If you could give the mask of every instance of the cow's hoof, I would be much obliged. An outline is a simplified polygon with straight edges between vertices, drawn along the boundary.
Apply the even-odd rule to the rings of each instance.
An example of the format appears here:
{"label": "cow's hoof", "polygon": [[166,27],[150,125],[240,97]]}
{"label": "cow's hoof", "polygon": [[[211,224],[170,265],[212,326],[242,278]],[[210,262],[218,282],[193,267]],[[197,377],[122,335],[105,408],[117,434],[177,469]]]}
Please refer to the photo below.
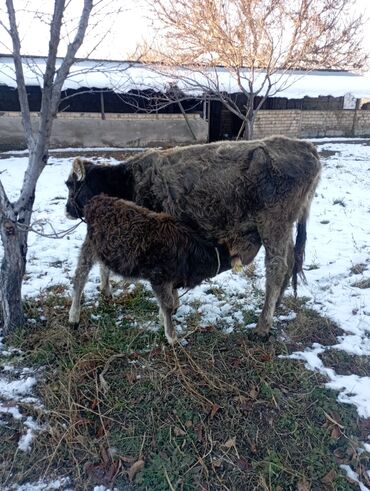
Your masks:
{"label": "cow's hoof", "polygon": [[76,315],[70,314],[69,317],[69,324],[74,327],[78,326],[80,321],[80,317]]}
{"label": "cow's hoof", "polygon": [[254,342],[268,342],[270,338],[270,335],[268,334],[261,334],[255,331],[251,330],[250,332],[249,330],[248,337],[249,339]]}

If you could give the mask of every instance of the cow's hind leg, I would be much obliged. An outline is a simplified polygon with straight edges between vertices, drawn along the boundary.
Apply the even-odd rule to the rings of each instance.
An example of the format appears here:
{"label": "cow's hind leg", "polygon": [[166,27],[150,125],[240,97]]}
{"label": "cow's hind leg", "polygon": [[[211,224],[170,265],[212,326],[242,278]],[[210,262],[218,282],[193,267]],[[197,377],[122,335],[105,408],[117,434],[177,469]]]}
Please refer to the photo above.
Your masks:
{"label": "cow's hind leg", "polygon": [[72,304],[69,313],[69,322],[72,324],[78,324],[80,319],[81,299],[82,293],[88,277],[88,275],[95,261],[94,251],[87,236],[81,248],[81,249],[73,281]]}
{"label": "cow's hind leg", "polygon": [[262,239],[266,252],[265,260],[266,274],[266,285],[265,300],[263,308],[257,324],[256,334],[262,336],[268,335],[272,326],[273,315],[276,307],[277,302],[283,291],[284,285],[289,279],[287,257],[291,231],[291,227],[277,227],[276,221],[271,228],[263,227],[261,234]]}
{"label": "cow's hind leg", "polygon": [[290,280],[292,276],[294,264],[294,243],[292,238],[290,238],[287,248],[287,271],[284,278],[283,283],[281,287],[280,292],[278,299],[276,303],[276,307],[278,307],[281,303],[281,301],[285,291],[289,284]]}
{"label": "cow's hind leg", "polygon": [[151,285],[160,305],[160,312],[162,313],[165,333],[166,338],[169,344],[173,345],[176,340],[176,332],[173,323],[172,319],[172,315],[176,307],[176,300],[173,294],[173,287],[172,283],[164,283],[159,285],[155,284]]}

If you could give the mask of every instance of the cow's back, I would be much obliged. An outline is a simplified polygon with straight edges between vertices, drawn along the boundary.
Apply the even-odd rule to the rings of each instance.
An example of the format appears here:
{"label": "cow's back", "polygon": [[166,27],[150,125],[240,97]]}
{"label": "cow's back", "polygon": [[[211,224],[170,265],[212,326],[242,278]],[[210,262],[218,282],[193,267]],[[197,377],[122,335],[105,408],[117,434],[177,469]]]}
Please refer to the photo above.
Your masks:
{"label": "cow's back", "polygon": [[136,174],[135,202],[157,211],[163,210],[201,230],[207,236],[220,238],[232,230],[252,227],[259,214],[276,206],[282,206],[304,195],[313,181],[320,173],[320,164],[315,147],[308,142],[281,137],[272,137],[261,140],[232,142],[219,142],[202,145],[195,145],[160,151],[152,151],[147,155],[143,155]]}

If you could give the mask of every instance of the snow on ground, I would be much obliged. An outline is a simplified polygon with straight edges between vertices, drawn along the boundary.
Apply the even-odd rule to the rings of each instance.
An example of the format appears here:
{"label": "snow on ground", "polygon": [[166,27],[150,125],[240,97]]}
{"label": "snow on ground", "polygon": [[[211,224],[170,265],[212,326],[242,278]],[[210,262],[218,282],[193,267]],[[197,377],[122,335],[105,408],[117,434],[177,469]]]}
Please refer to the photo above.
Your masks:
{"label": "snow on ground", "polygon": [[[346,143],[343,139],[329,142],[324,138],[315,142],[323,153],[323,174],[312,209],[308,229],[308,240],[305,260],[308,286],[300,286],[299,295],[309,297],[309,305],[337,322],[346,334],[337,338],[337,344],[332,348],[356,355],[370,355],[370,209],[370,140]],[[179,331],[185,318],[195,311],[201,318],[201,324],[205,326],[216,323],[228,332],[245,323],[244,316],[247,311],[256,312],[258,303],[253,286],[263,287],[263,253],[259,253],[256,263],[257,278],[252,281],[243,274],[226,272],[188,292],[184,292],[176,318]],[[24,296],[37,296],[43,289],[60,283],[70,285],[80,246],[85,234],[85,226],[83,222],[74,232],[59,240],[50,239],[31,233],[29,237],[29,257],[26,277],[23,288]],[[45,233],[64,230],[74,224],[63,215],[67,192],[64,182],[69,174],[72,157],[56,157],[52,151],[49,162],[39,180],[36,196],[33,219],[40,230],[41,224]],[[318,356],[326,347],[316,344],[302,352],[292,354],[292,358],[303,359],[308,367],[326,374],[329,379],[328,386],[339,391],[338,398],[341,402],[355,404],[361,417],[370,417],[370,377],[360,377],[356,375],[339,375],[330,367],[325,367]],[[36,382],[36,375],[32,373],[19,374],[16,381],[9,382],[7,372],[12,370],[11,364],[3,364],[0,380],[0,422],[2,413],[10,413],[15,418],[23,420],[24,432],[19,443],[19,448],[26,451],[31,447],[33,435],[41,429],[17,408],[16,402],[32,396],[32,388]],[[1,178],[11,200],[16,198],[23,180],[27,159],[25,155],[12,152],[0,161]],[[89,294],[95,294],[98,286],[98,271],[96,267],[90,275],[85,291]],[[5,351],[0,338],[0,353]],[[38,489],[46,489],[41,482]]]}
{"label": "snow on ground", "polygon": [[[307,268],[313,268],[307,271],[308,285],[300,288],[299,294],[309,296],[311,306],[335,320],[344,331],[345,335],[338,337],[338,342],[333,348],[357,355],[370,355],[370,282],[370,258],[370,146],[364,144],[326,143],[319,146],[320,150],[331,151],[336,153],[323,160],[323,175],[311,211],[305,264]],[[292,356],[306,361],[307,366],[317,369],[329,376],[328,387],[340,390],[339,401],[356,404],[360,416],[370,417],[370,377],[340,376],[333,371],[328,371],[317,356],[325,348],[317,346]]]}

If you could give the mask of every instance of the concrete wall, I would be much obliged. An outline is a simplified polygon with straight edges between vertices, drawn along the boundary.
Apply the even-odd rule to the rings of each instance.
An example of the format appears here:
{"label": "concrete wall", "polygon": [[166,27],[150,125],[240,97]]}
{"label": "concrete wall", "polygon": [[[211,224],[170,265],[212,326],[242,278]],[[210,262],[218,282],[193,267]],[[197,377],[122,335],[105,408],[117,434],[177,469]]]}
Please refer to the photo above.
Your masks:
{"label": "concrete wall", "polygon": [[[208,123],[197,114],[189,115],[188,120],[196,139],[192,135],[182,115],[172,114],[151,115],[147,114],[106,114],[106,120],[102,120],[99,113],[60,113],[54,122],[51,144],[52,148],[71,147],[90,147],[109,146],[120,147],[127,146],[134,147],[179,144],[187,144],[207,141],[208,129]],[[275,134],[284,134],[288,136],[301,138],[329,136],[370,137],[370,111],[364,110],[308,111],[292,110],[264,110],[258,112],[255,125],[254,137],[259,138]],[[20,116],[18,112],[0,112],[0,150],[26,148]],[[38,118],[37,113],[32,113],[32,124],[37,128]]]}
{"label": "concrete wall", "polygon": [[331,136],[335,137],[340,136],[352,137],[357,136],[370,137],[370,111],[360,110],[313,111],[309,110],[302,111],[298,110],[264,110],[258,112],[255,125],[254,134],[254,138],[260,138],[274,134],[283,134],[292,137],[302,138]]}
{"label": "concrete wall", "polygon": [[[179,144],[201,142],[206,142],[208,134],[208,124],[198,114],[188,115],[188,121],[196,137],[196,140],[189,129],[183,116],[175,114],[162,114],[158,115],[142,114],[107,114],[105,120],[101,120],[101,115],[97,113],[60,113],[54,121],[51,142],[52,148],[73,147],[94,147],[109,146],[120,147],[127,146],[131,147],[152,146],[167,144]],[[0,149],[4,150],[9,149],[25,148],[25,143],[20,115],[18,112],[1,112],[0,117]],[[37,128],[39,118],[37,113],[32,113],[32,127]]]}

